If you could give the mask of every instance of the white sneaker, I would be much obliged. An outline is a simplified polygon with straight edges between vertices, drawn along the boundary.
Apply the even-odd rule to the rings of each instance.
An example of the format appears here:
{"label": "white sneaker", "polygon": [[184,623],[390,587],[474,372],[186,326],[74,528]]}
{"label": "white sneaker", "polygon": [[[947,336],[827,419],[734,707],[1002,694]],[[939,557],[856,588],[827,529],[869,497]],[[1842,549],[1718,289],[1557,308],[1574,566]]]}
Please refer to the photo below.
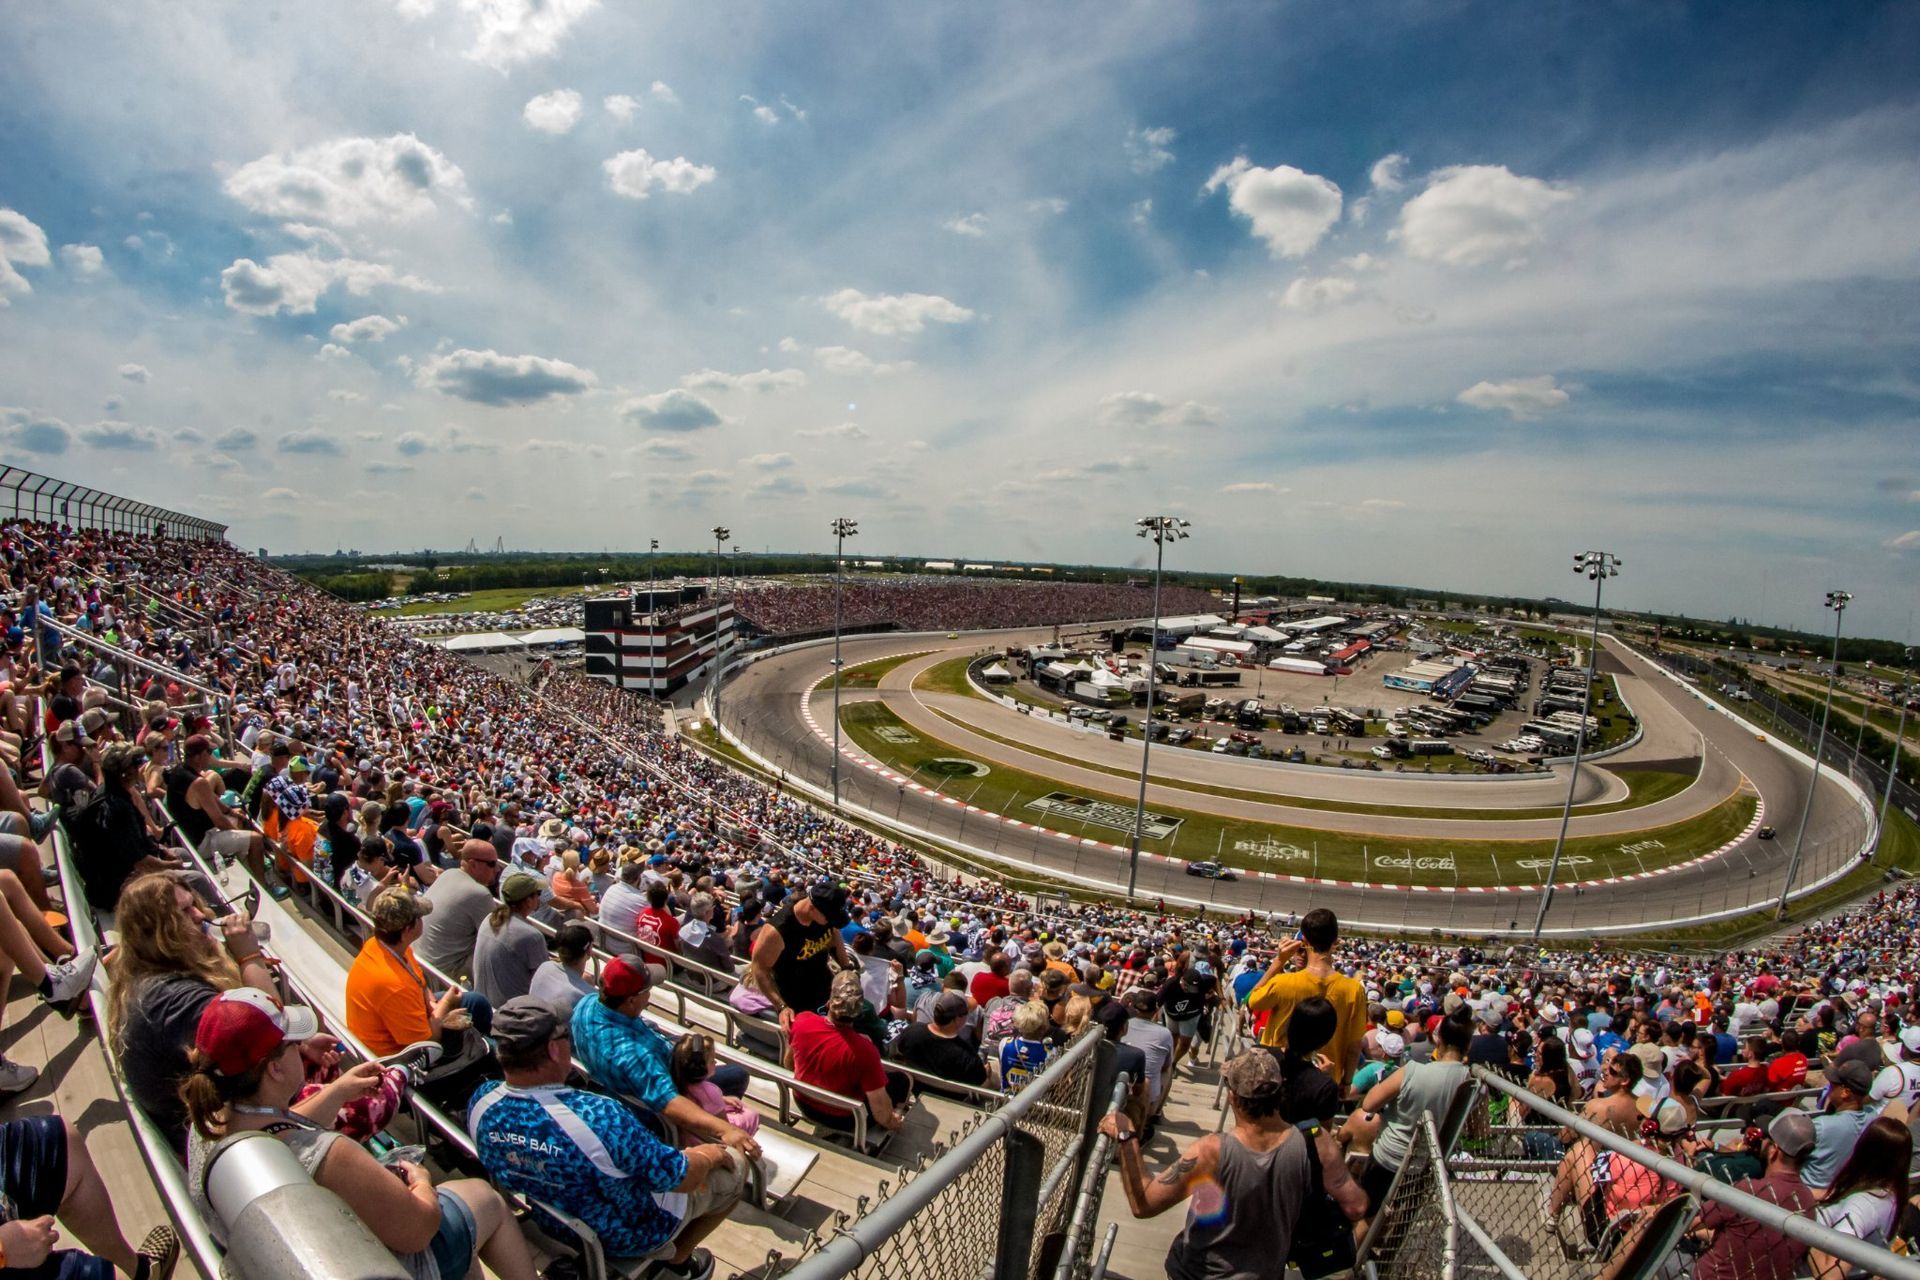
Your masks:
{"label": "white sneaker", "polygon": [[49,963],[46,967],[51,990],[48,1000],[52,1004],[61,1005],[78,1000],[88,992],[98,961],[97,953],[91,948],[87,948],[68,959]]}
{"label": "white sneaker", "polygon": [[32,1087],[38,1080],[40,1074],[39,1069],[0,1058],[0,1096],[8,1096],[22,1092]]}

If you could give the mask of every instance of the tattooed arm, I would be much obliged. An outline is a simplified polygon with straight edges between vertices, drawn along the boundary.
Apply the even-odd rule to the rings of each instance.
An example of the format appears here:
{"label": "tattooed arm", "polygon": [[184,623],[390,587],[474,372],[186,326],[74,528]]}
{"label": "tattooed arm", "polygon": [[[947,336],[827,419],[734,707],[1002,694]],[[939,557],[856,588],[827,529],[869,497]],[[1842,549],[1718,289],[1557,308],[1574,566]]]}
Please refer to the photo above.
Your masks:
{"label": "tattooed arm", "polygon": [[[1185,1150],[1175,1162],[1151,1180],[1147,1177],[1137,1138],[1118,1143],[1119,1172],[1131,1211],[1136,1218],[1155,1217],[1187,1199],[1195,1185],[1212,1176],[1218,1161],[1218,1135],[1209,1134]],[[1116,1138],[1122,1132],[1131,1133],[1131,1127],[1119,1112],[1102,1122],[1102,1129]]]}

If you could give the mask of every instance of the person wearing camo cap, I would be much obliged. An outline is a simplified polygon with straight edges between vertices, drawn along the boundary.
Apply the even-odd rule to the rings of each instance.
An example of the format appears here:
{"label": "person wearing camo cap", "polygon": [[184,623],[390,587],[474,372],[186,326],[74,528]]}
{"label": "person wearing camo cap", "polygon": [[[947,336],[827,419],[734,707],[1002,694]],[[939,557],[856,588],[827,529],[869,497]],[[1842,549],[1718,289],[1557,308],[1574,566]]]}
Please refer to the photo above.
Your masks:
{"label": "person wearing camo cap", "polygon": [[1138,1133],[1122,1110],[1103,1117],[1099,1129],[1118,1144],[1120,1179],[1134,1217],[1152,1218],[1193,1197],[1200,1188],[1214,1188],[1189,1210],[1187,1221],[1168,1249],[1165,1272],[1175,1280],[1255,1280],[1284,1274],[1297,1232],[1304,1234],[1305,1203],[1313,1175],[1309,1161],[1319,1160],[1324,1189],[1350,1221],[1358,1221],[1366,1209],[1366,1196],[1348,1174],[1339,1146],[1323,1128],[1312,1139],[1284,1118],[1285,1084],[1278,1059],[1258,1047],[1238,1054],[1222,1067],[1233,1123],[1230,1131],[1206,1135],[1181,1152],[1175,1163],[1149,1181],[1139,1148]]}

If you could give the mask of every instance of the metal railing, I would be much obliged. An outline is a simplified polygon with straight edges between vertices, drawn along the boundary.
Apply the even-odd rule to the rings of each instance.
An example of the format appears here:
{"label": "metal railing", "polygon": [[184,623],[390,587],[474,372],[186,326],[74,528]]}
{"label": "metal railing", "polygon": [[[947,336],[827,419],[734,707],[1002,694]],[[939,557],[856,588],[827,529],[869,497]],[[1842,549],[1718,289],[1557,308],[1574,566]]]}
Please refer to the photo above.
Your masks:
{"label": "metal railing", "polygon": [[770,1261],[767,1273],[805,1280],[833,1280],[854,1275],[881,1280],[901,1277],[990,1273],[1006,1280],[1047,1275],[1067,1247],[1066,1230],[1086,1163],[1080,1159],[1093,1123],[1096,1076],[1101,1073],[1103,1030],[1092,1026],[1067,1045],[1040,1074],[996,1112],[979,1117],[950,1149],[940,1149],[895,1191],[883,1183],[877,1203],[860,1198],[854,1215],[839,1213],[813,1237],[806,1254],[789,1268],[783,1258]]}
{"label": "metal railing", "polygon": [[1430,1111],[1415,1129],[1409,1149],[1378,1211],[1370,1220],[1356,1251],[1356,1269],[1378,1277],[1406,1277],[1410,1280],[1453,1280],[1456,1250],[1456,1215],[1441,1135]]}
{"label": "metal railing", "polygon": [[[1718,1205],[1748,1225],[1834,1257],[1866,1274],[1897,1280],[1920,1280],[1920,1262],[1825,1227],[1811,1217],[1739,1190],[1709,1174],[1564,1109],[1484,1067],[1471,1069],[1483,1090],[1447,1169],[1455,1206],[1467,1239],[1457,1266],[1462,1276],[1525,1275],[1536,1280],[1590,1280],[1599,1274],[1639,1276],[1687,1272],[1675,1251],[1702,1201]],[[1514,1103],[1525,1104],[1532,1124],[1512,1124]]]}
{"label": "metal railing", "polygon": [[151,534],[164,528],[170,535],[205,540],[223,540],[228,526],[12,466],[0,466],[0,503],[9,490],[12,495],[12,518],[35,520],[120,533]]}

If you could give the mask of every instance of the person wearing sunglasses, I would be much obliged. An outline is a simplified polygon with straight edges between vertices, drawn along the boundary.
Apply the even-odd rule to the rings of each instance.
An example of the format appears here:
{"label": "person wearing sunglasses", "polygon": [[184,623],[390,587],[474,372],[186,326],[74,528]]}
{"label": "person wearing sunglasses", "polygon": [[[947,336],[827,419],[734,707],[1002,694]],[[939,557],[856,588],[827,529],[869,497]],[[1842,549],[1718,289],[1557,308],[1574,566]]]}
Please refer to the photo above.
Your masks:
{"label": "person wearing sunglasses", "polygon": [[500,855],[491,841],[470,838],[461,846],[459,865],[439,876],[424,896],[433,905],[415,949],[418,955],[441,972],[464,978],[470,972],[479,928],[499,903],[494,893],[501,871]]}

